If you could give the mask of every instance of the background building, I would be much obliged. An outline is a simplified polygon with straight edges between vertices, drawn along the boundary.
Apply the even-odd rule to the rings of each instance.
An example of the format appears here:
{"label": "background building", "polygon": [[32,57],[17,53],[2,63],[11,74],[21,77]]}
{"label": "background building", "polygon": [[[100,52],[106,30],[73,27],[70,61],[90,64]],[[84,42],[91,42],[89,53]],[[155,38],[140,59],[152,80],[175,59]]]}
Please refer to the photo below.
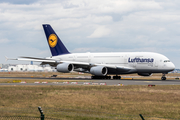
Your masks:
{"label": "background building", "polygon": [[48,65],[42,65],[44,66],[38,65],[31,65],[33,64],[29,65],[21,65],[9,64],[3,65],[5,64],[0,64],[1,70],[0,68],[0,72],[17,72],[15,71],[19,72],[23,71],[22,72],[26,71],[35,72],[45,72],[43,71],[48,72],[56,72],[56,69],[55,68]]}

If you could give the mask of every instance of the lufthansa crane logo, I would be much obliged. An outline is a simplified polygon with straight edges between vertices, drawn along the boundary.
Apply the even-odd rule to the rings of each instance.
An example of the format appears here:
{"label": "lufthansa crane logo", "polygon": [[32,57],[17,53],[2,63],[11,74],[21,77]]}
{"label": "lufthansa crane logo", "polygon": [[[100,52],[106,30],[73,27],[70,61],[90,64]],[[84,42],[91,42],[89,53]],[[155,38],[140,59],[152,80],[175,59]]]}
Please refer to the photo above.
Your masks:
{"label": "lufthansa crane logo", "polygon": [[50,46],[51,48],[52,46],[52,48],[56,46],[57,42],[57,36],[55,34],[51,34],[49,37],[48,42]]}

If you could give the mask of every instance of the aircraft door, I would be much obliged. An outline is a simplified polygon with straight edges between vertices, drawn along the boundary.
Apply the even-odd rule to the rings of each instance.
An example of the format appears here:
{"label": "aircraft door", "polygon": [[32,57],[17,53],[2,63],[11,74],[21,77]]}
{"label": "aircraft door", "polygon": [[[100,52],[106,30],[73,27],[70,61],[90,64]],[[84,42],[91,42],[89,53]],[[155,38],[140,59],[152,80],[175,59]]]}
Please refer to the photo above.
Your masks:
{"label": "aircraft door", "polygon": [[137,64],[137,62],[133,62],[133,67],[136,68]]}
{"label": "aircraft door", "polygon": [[159,61],[155,60],[154,65],[155,68],[158,68],[158,62]]}
{"label": "aircraft door", "polygon": [[124,55],[124,66],[128,66],[128,56],[126,55]]}
{"label": "aircraft door", "polygon": [[92,54],[90,53],[88,53],[88,63],[91,63],[93,58]]}
{"label": "aircraft door", "polygon": [[73,56],[73,61],[76,61],[76,55]]}

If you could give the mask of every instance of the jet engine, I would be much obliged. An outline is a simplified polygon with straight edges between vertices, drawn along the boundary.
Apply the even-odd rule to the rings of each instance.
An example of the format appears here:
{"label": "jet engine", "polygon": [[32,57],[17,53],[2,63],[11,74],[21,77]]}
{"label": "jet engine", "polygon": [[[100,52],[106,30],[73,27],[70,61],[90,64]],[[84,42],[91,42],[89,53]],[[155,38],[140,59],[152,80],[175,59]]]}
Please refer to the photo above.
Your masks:
{"label": "jet engine", "polygon": [[138,75],[143,76],[151,76],[153,74],[151,73],[138,73]]}
{"label": "jet engine", "polygon": [[61,63],[63,64],[58,64],[57,67],[56,67],[58,72],[62,72],[66,73],[70,72],[74,70],[74,68],[73,64],[67,63]]}
{"label": "jet engine", "polygon": [[94,66],[96,67],[92,67],[90,70],[90,73],[96,76],[106,76],[108,72],[108,69],[106,67],[102,66]]}

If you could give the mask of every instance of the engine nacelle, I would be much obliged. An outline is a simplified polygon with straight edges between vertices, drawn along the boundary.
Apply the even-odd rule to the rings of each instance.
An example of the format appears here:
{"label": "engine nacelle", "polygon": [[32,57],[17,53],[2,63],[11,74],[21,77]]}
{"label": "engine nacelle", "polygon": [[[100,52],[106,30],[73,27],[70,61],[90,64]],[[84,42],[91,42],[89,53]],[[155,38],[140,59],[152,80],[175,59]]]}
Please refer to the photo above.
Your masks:
{"label": "engine nacelle", "polygon": [[143,76],[151,76],[153,74],[151,73],[138,73],[138,75]]}
{"label": "engine nacelle", "polygon": [[92,67],[90,70],[90,73],[97,76],[103,76],[107,75],[108,71],[108,69],[106,67],[102,66],[94,66],[96,67]]}
{"label": "engine nacelle", "polygon": [[63,64],[58,64],[57,67],[57,71],[60,72],[68,73],[74,70],[74,68],[73,64],[67,63],[61,63]]}

